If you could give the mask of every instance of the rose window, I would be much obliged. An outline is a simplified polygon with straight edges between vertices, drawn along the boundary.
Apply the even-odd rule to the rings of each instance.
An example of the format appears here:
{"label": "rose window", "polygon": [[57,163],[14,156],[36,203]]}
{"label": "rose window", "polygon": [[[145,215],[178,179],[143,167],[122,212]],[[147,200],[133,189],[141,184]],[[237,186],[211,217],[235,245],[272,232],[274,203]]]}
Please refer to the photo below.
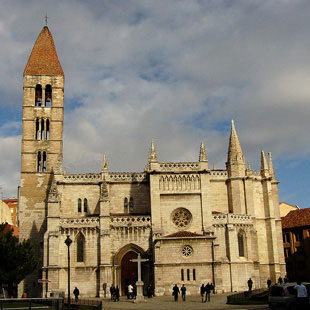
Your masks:
{"label": "rose window", "polygon": [[193,251],[192,247],[188,245],[185,245],[182,249],[182,255],[186,257],[188,257],[192,255]]}
{"label": "rose window", "polygon": [[183,229],[187,227],[190,224],[192,217],[191,213],[186,209],[182,208],[178,208],[180,209],[175,210],[172,215],[172,221],[178,228]]}

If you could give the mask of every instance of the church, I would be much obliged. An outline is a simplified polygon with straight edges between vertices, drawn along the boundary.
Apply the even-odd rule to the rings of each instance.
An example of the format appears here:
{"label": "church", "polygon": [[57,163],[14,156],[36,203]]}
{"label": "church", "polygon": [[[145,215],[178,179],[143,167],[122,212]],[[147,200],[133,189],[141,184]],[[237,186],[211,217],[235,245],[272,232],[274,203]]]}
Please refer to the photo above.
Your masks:
{"label": "church", "polygon": [[19,285],[19,296],[24,291],[30,296],[49,296],[53,293],[68,291],[68,248],[65,242],[68,236],[72,241],[70,248],[70,280],[72,291],[75,286],[79,288],[81,297],[103,297],[105,287],[109,288],[111,284],[119,286],[121,294],[125,293],[126,285],[138,281],[137,263],[131,261],[140,255],[143,260],[141,270],[144,289],[151,284],[154,288],[156,295],[170,295],[174,284],[185,284],[188,294],[198,294],[202,283],[213,282],[217,292],[246,291],[248,278],[253,279],[253,288],[265,287],[268,277],[274,283],[279,276],[285,277],[285,267],[278,195],[278,186],[270,152],[267,157],[261,150],[261,170],[254,170],[246,163],[235,126],[232,121],[230,137],[227,133],[228,150],[226,166],[221,169],[210,168],[204,142],[197,149],[197,162],[161,162],[156,153],[156,146],[153,140],[142,172],[122,173],[110,171],[108,160],[103,153],[102,169],[96,173],[76,174],[67,173],[63,166],[64,75],[49,28],[44,26],[34,45],[23,74],[23,101],[20,206],[20,240],[30,238],[40,261],[37,270]]}

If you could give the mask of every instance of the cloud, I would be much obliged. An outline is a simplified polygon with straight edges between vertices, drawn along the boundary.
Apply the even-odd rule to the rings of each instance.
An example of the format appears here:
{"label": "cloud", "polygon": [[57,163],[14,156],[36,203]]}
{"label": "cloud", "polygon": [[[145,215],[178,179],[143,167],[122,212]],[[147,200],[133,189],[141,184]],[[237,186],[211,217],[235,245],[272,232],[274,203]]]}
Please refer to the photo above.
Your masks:
{"label": "cloud", "polygon": [[100,169],[103,152],[107,152],[110,170],[142,171],[146,162],[150,142],[154,137],[159,159],[163,161],[188,161],[197,160],[201,140],[205,140],[210,163],[215,162],[220,169],[225,167],[231,118],[235,119],[237,129],[246,158],[258,168],[260,148],[273,152],[273,160],[297,160],[310,154],[310,147],[305,133],[310,131],[309,113],[310,39],[308,34],[310,2],[306,1],[205,1],[136,1],[132,0],[100,1],[77,1],[53,2],[33,0],[21,1],[3,3],[0,15],[0,40],[5,43],[0,51],[0,107],[8,112],[1,119],[2,123],[0,127],[6,138],[10,131],[15,138],[22,129],[9,121],[19,122],[22,99],[22,73],[36,38],[41,29],[46,10],[50,16],[49,24],[66,78],[65,89],[64,160],[69,171],[96,171]]}

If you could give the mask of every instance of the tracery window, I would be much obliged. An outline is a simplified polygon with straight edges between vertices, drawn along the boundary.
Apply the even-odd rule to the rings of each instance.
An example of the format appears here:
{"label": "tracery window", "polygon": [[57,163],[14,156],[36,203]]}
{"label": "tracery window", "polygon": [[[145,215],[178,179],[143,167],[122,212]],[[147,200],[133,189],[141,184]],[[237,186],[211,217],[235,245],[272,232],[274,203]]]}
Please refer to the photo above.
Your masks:
{"label": "tracery window", "polygon": [[84,255],[85,241],[85,237],[80,233],[77,238],[77,262],[84,262]]}
{"label": "tracery window", "polygon": [[45,151],[41,152],[43,151],[38,151],[37,156],[37,172],[46,172],[47,159],[47,155]]}
{"label": "tracery window", "polygon": [[186,257],[188,257],[192,255],[193,254],[193,250],[191,246],[189,245],[185,245],[182,249],[182,255]]}
{"label": "tracery window", "polygon": [[192,219],[192,215],[189,210],[188,210],[184,208],[177,208],[172,214],[172,221],[177,227],[181,229],[185,229],[190,223]]}

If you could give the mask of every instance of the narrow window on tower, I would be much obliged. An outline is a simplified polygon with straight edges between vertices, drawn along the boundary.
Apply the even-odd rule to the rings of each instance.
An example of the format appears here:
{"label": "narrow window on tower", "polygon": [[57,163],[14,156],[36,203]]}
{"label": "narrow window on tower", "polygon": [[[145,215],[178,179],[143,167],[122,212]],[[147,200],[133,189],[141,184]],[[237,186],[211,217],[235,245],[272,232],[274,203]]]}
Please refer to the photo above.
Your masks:
{"label": "narrow window on tower", "polygon": [[190,269],[187,269],[187,280],[190,281]]}
{"label": "narrow window on tower", "polygon": [[245,256],[244,241],[244,233],[243,231],[239,231],[238,236],[238,245],[239,255],[240,257],[244,257]]}
{"label": "narrow window on tower", "polygon": [[37,118],[35,123],[36,129],[35,134],[36,140],[39,140],[39,118],[38,120]]}
{"label": "narrow window on tower", "polygon": [[124,213],[128,213],[128,199],[126,196],[124,199]]}
{"label": "narrow window on tower", "polygon": [[82,201],[79,197],[78,202],[78,212],[82,212]]}
{"label": "narrow window on tower", "polygon": [[84,212],[87,213],[88,211],[88,203],[86,197],[84,200]]}
{"label": "narrow window on tower", "polygon": [[40,107],[38,106],[42,106],[42,86],[39,84],[37,84],[35,90],[35,106]]}
{"label": "narrow window on tower", "polygon": [[196,271],[197,270],[193,269],[193,280],[196,281]]}
{"label": "narrow window on tower", "polygon": [[181,281],[184,281],[184,269],[181,269]]}
{"label": "narrow window on tower", "polygon": [[80,233],[77,238],[77,262],[84,262],[84,251],[85,243],[85,239],[83,235],[83,234]]}
{"label": "narrow window on tower", "polygon": [[37,155],[37,172],[41,172],[41,151],[39,151]]}
{"label": "narrow window on tower", "polygon": [[45,92],[45,105],[46,107],[50,107],[52,104],[52,90],[51,85],[46,85]]}
{"label": "narrow window on tower", "polygon": [[44,140],[44,119],[41,119],[41,132],[40,139],[43,140]]}
{"label": "narrow window on tower", "polygon": [[46,153],[44,150],[43,155],[42,171],[45,172],[46,172]]}
{"label": "narrow window on tower", "polygon": [[129,211],[131,214],[134,210],[134,201],[132,197],[130,197],[129,206]]}
{"label": "narrow window on tower", "polygon": [[49,138],[49,131],[50,127],[49,129],[50,125],[50,122],[48,118],[46,121],[46,129],[45,133],[46,133],[45,139],[48,140]]}

